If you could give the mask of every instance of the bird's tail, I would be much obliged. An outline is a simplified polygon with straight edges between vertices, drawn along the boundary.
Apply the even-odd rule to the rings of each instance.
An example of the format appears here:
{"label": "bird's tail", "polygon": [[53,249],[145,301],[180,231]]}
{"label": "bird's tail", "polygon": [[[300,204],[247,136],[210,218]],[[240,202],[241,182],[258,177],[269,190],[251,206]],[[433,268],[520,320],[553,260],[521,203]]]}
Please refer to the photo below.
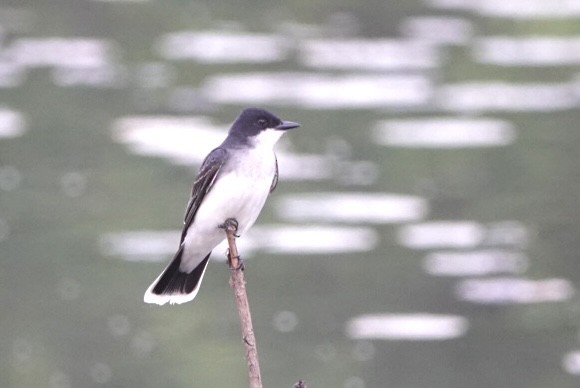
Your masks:
{"label": "bird's tail", "polygon": [[144,302],[162,305],[168,302],[171,304],[181,304],[193,300],[197,294],[207,266],[211,252],[189,273],[180,271],[180,267],[183,251],[183,246],[181,246],[172,261],[159,276],[149,287],[145,293],[144,298]]}

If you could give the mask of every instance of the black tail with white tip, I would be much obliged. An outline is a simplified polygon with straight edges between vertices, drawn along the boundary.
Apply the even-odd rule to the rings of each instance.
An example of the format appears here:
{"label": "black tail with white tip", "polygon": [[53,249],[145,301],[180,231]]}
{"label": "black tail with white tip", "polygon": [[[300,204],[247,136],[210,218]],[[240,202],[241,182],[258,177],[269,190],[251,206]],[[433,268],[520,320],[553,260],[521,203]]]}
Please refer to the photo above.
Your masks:
{"label": "black tail with white tip", "polygon": [[161,274],[150,286],[145,293],[143,302],[163,305],[169,302],[171,304],[181,304],[193,300],[198,293],[209,259],[211,252],[202,260],[194,270],[188,273],[180,271],[180,267],[183,250],[182,245],[172,261]]}

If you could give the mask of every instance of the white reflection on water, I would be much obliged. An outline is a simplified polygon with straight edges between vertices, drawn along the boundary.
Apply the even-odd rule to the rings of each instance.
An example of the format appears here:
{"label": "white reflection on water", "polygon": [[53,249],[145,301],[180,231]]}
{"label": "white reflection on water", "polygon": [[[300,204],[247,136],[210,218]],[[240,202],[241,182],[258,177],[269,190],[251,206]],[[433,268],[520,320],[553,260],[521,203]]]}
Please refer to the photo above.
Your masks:
{"label": "white reflection on water", "polygon": [[406,247],[414,249],[427,249],[447,247],[462,248],[472,248],[480,245],[493,246],[508,246],[522,248],[529,243],[529,232],[525,225],[516,221],[503,221],[483,224],[472,221],[431,221],[425,223],[401,226],[397,237],[400,244]]}
{"label": "white reflection on water", "polygon": [[373,108],[388,107],[426,107],[433,95],[433,85],[426,75],[406,74],[360,74],[332,75],[312,73],[269,73],[261,72],[217,75],[209,78],[203,86],[203,91],[209,100],[216,103],[241,104],[267,104],[290,105],[311,109]]}
{"label": "white reflection on water", "polygon": [[[252,228],[245,242],[254,246],[254,250],[262,250],[269,253],[292,254],[317,254],[362,252],[374,250],[379,241],[378,233],[373,229],[365,227],[334,227],[314,225],[285,226],[281,225],[266,225]],[[241,244],[242,250],[245,245]]]}
{"label": "white reflection on water", "polygon": [[437,46],[430,44],[426,41],[393,39],[313,39],[302,42],[300,46],[300,58],[304,65],[316,68],[336,68],[374,70],[428,69],[437,67],[439,63],[439,55]]}
{"label": "white reflection on water", "polygon": [[523,253],[498,249],[488,249],[490,250],[470,251],[443,251],[430,253],[424,258],[423,266],[427,273],[437,276],[465,276],[484,275],[501,272],[516,273],[522,273],[527,269],[529,260],[527,256]]}
{"label": "white reflection on water", "polygon": [[107,64],[92,67],[84,66],[80,67],[74,66],[60,66],[53,69],[51,74],[53,82],[56,86],[69,88],[80,87],[109,88],[122,88],[126,86],[127,76],[125,67],[120,65]]}
{"label": "white reflection on water", "polygon": [[140,231],[117,233],[106,234],[102,236],[99,241],[99,248],[104,255],[111,256],[122,256],[125,260],[132,261],[160,261],[166,259],[166,255],[174,254],[178,247],[179,237],[180,233],[176,230],[174,231]]}
{"label": "white reflection on water", "polygon": [[455,292],[459,299],[475,303],[488,304],[507,304],[522,303],[555,302],[570,300],[575,295],[575,289],[571,282],[565,279],[555,278],[551,279],[533,280],[522,278],[503,278],[471,279],[460,281],[456,287]]}
{"label": "white reflection on water", "polygon": [[26,131],[26,120],[23,114],[17,111],[11,110],[7,108],[0,107],[0,138],[12,138],[20,136]]}
{"label": "white reflection on water", "polygon": [[476,1],[470,0],[428,0],[428,4],[435,7],[445,9],[470,10],[489,17],[501,17],[517,19],[554,18],[571,18],[580,15],[580,0],[551,1],[543,0],[480,0]]}
{"label": "white reflection on water", "polygon": [[473,247],[479,245],[483,240],[485,236],[485,228],[480,224],[473,222],[461,221],[443,221],[439,222],[431,222],[420,224],[402,226],[398,233],[398,239],[400,244],[406,247],[416,249],[425,249],[443,247]]}
{"label": "white reflection on water", "polygon": [[288,195],[277,200],[276,209],[281,218],[296,221],[318,221],[358,223],[364,222],[381,224],[414,221],[424,218],[428,210],[427,200],[413,196],[377,193],[334,193],[315,193]]}
{"label": "white reflection on water", "polygon": [[453,148],[499,146],[510,145],[515,139],[515,130],[512,124],[504,120],[494,119],[470,119],[449,117],[445,118],[412,119],[400,120],[387,120],[378,122],[374,130],[374,137],[377,142],[389,146],[424,148]]}
{"label": "white reflection on water", "polygon": [[495,111],[531,111],[546,112],[573,109],[579,105],[575,82],[545,83],[513,83],[501,81],[489,81],[487,82],[472,82],[444,85],[437,92],[436,104],[443,110],[464,112]]}
{"label": "white reflection on water", "polygon": [[[378,245],[379,235],[374,229],[362,227],[333,227],[312,225],[296,226],[272,225],[259,225],[252,228],[248,233],[237,240],[237,244],[244,257],[253,256],[257,251],[275,254],[336,254],[371,251]],[[180,233],[176,231],[142,231],[106,234],[99,239],[99,247],[103,255],[110,256],[120,256],[129,261],[164,261],[176,251],[178,246]],[[225,260],[225,255],[221,255],[228,249],[225,241],[214,249],[213,259]]]}
{"label": "white reflection on water", "polygon": [[479,38],[475,43],[473,50],[476,61],[482,63],[504,66],[552,66],[556,65],[565,66],[576,65],[580,64],[580,37],[576,36],[571,37],[551,36],[519,37],[505,36],[491,36],[489,37]]}
{"label": "white reflection on water", "polygon": [[444,340],[451,339],[463,336],[469,328],[469,322],[465,317],[453,315],[441,315],[431,314],[416,313],[412,314],[372,314],[359,316],[352,319],[348,322],[346,330],[348,337],[355,339],[411,340]]}
{"label": "white reflection on water", "polygon": [[51,74],[53,81],[57,86],[66,87],[88,86],[93,87],[124,87],[125,73],[124,67],[116,63],[120,55],[118,44],[112,40],[95,38],[45,37],[42,38],[17,38],[13,40],[4,48],[0,48],[0,87],[17,87],[23,83],[28,69],[43,67],[53,68]]}
{"label": "white reflection on water", "polygon": [[[447,16],[418,16],[416,17],[409,17],[403,20],[400,27],[401,33],[410,38],[437,44],[464,45],[469,43],[473,34],[473,27],[471,22],[465,19],[456,18]],[[438,33],[433,33],[435,31]]]}
{"label": "white reflection on water", "polygon": [[576,375],[580,375],[580,351],[574,351],[568,353],[563,357],[562,362],[562,366],[565,371],[571,374]]}
{"label": "white reflection on water", "polygon": [[206,31],[202,32],[192,31],[181,31],[162,35],[156,44],[158,53],[167,60],[196,60],[203,63],[251,63],[256,62],[260,63],[280,61],[287,55],[287,43],[279,36],[243,32],[215,31]]}
{"label": "white reflection on water", "polygon": [[27,67],[37,67],[56,66],[84,68],[93,68],[107,65],[113,62],[117,51],[117,46],[113,41],[105,39],[91,38],[77,38],[50,37],[46,38],[18,38],[12,41],[10,45],[5,49],[5,54],[8,54],[13,61],[19,65]]}
{"label": "white reflection on water", "polygon": [[177,164],[200,164],[205,156],[225,138],[227,130],[226,126],[215,125],[209,118],[196,116],[183,117],[165,116],[130,116],[117,119],[113,122],[112,129],[113,140],[127,145],[132,152],[141,155],[164,157]]}

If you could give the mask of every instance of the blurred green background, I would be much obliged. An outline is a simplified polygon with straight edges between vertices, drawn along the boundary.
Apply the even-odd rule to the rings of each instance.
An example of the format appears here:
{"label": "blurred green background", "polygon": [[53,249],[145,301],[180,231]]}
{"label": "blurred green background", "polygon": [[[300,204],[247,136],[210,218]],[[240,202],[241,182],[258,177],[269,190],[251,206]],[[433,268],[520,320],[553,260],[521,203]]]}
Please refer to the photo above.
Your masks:
{"label": "blurred green background", "polygon": [[[178,306],[151,306],[141,302],[144,291],[172,256],[199,156],[178,163],[155,150],[164,139],[163,125],[156,126],[157,139],[141,134],[139,124],[131,128],[150,151],[118,139],[118,124],[128,117],[181,119],[202,116],[220,134],[244,106],[260,105],[303,127],[286,135],[280,145],[280,167],[294,159],[294,175],[281,180],[257,224],[265,234],[273,224],[284,238],[284,227],[336,227],[366,235],[358,252],[343,248],[322,251],[257,249],[247,256],[246,275],[265,387],[289,387],[302,378],[312,387],[428,387],[433,388],[576,387],[580,372],[579,307],[575,289],[580,279],[580,156],[580,55],[580,14],[575,2],[520,1],[516,7],[500,1],[315,2],[287,1],[280,5],[269,2],[115,1],[1,1],[0,8],[0,387],[247,387],[243,348],[225,263],[213,260],[196,301]],[[425,202],[423,211],[400,220],[305,215],[301,218],[284,206],[301,195],[328,196],[345,193],[406,195]],[[449,132],[424,125],[433,118],[467,120]],[[361,197],[352,209],[338,201],[335,211],[383,211]],[[382,314],[370,331],[352,329],[367,314]],[[126,246],[140,253],[123,251],[124,235],[145,231],[152,235]],[[148,251],[149,243],[162,241],[169,231],[170,248]],[[301,236],[299,244],[323,244],[324,235]],[[488,119],[501,123],[469,131],[470,122]],[[194,133],[198,146],[208,150],[217,144]],[[311,177],[307,160],[319,162],[320,175]],[[234,81],[250,73],[256,78],[240,87]],[[409,142],[401,144],[392,139],[397,133]],[[121,249],[111,251],[111,241],[120,241]],[[216,249],[213,257],[223,260],[223,251]],[[263,246],[258,232],[251,239]]]}

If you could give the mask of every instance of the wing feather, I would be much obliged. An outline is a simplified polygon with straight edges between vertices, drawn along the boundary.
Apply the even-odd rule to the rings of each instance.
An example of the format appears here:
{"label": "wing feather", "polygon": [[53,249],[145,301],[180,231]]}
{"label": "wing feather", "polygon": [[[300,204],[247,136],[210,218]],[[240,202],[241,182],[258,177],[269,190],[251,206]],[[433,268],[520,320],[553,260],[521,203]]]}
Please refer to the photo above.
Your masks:
{"label": "wing feather", "polygon": [[272,193],[275,189],[276,188],[278,183],[279,173],[278,164],[276,155],[274,155],[275,157],[275,173],[270,187],[270,191],[268,192]]}
{"label": "wing feather", "polygon": [[191,225],[195,218],[195,216],[204,198],[214,185],[215,181],[219,174],[222,167],[229,157],[227,150],[220,148],[216,148],[208,155],[202,164],[198,175],[193,184],[191,198],[187,207],[184,221],[184,225],[181,237],[181,243],[183,243],[187,230]]}

